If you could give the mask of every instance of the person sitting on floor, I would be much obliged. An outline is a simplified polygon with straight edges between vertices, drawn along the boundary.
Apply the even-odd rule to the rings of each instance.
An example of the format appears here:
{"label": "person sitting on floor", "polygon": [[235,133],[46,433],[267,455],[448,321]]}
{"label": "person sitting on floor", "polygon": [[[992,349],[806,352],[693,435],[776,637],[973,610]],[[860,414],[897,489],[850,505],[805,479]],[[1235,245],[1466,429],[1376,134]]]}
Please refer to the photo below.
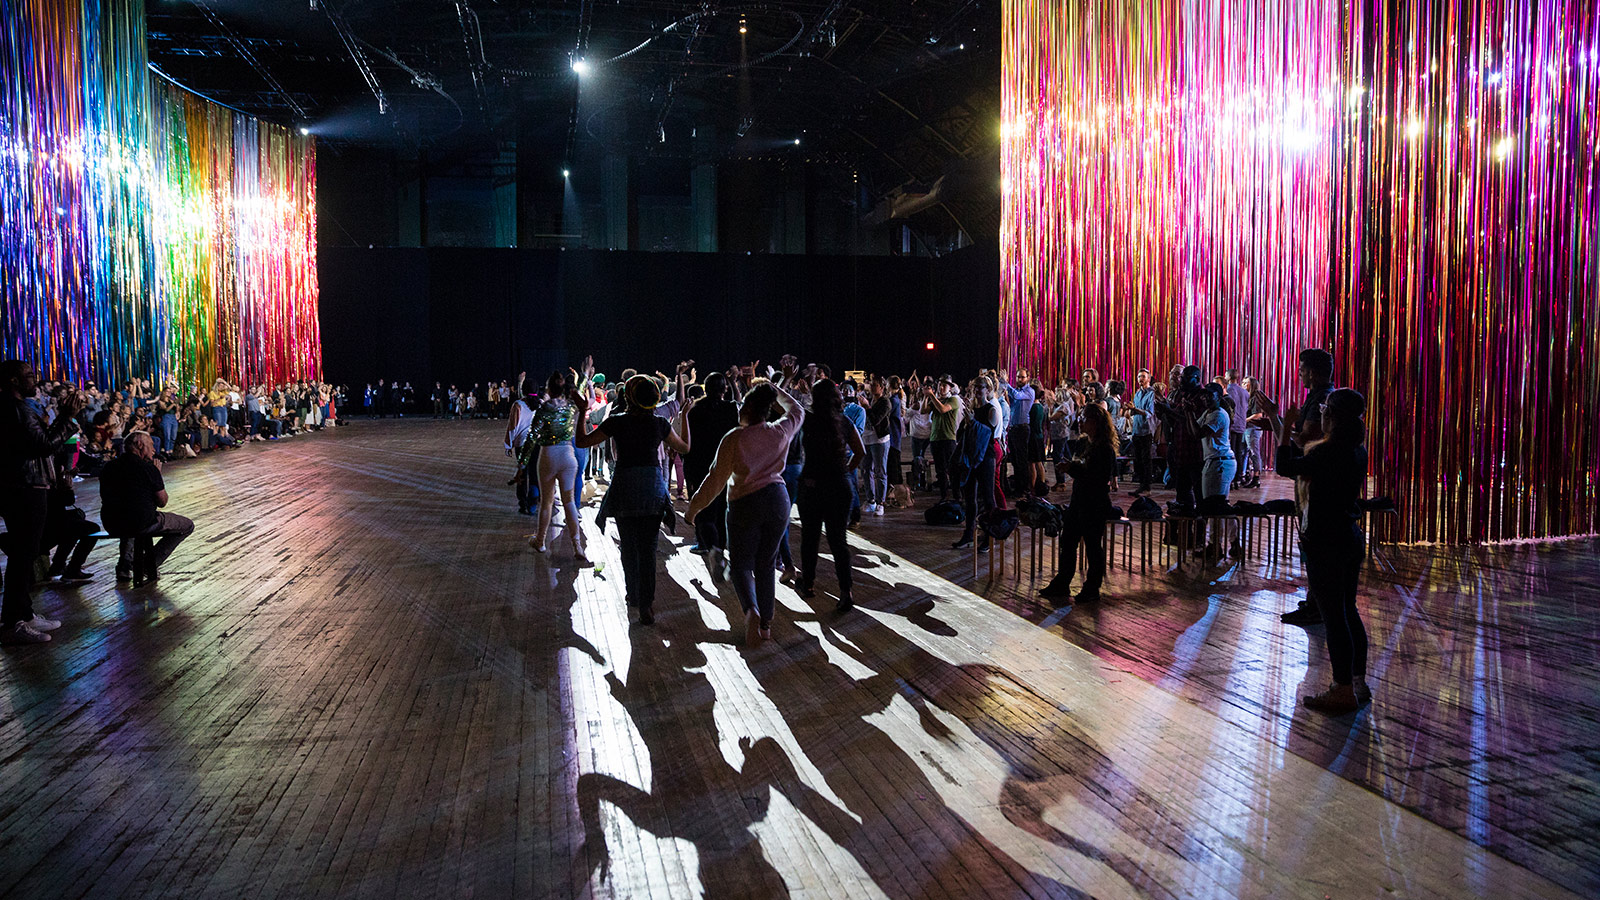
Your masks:
{"label": "person sitting on floor", "polygon": [[[137,585],[157,581],[160,566],[195,528],[192,521],[183,516],[161,511],[169,500],[151,439],[147,434],[138,433],[129,437],[127,451],[106,465],[101,474],[102,517],[108,532],[124,539],[122,553],[117,566],[117,580],[133,580]],[[143,571],[135,571],[132,540],[141,537],[159,538],[144,563]]]}

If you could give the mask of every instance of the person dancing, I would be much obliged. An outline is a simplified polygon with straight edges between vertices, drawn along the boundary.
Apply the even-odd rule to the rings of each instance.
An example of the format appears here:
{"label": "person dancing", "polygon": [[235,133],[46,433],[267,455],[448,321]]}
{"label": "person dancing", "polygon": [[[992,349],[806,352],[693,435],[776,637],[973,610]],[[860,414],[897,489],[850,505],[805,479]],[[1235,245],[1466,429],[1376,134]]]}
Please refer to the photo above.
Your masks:
{"label": "person dancing", "polygon": [[[728,493],[727,536],[734,585],[746,618],[746,646],[755,647],[770,636],[775,602],[777,547],[787,527],[790,505],[782,477],[790,441],[804,422],[804,409],[787,393],[769,382],[755,385],[745,397],[739,427],[722,438],[711,471],[691,500],[684,518],[692,525],[696,516],[726,488]],[[783,409],[783,416],[776,422],[767,421],[775,402]],[[785,365],[784,381],[793,377],[792,365]]]}
{"label": "person dancing", "polygon": [[1368,638],[1356,604],[1364,544],[1358,500],[1367,473],[1367,450],[1364,443],[1366,400],[1359,392],[1344,388],[1331,391],[1320,407],[1319,437],[1309,442],[1303,450],[1291,440],[1299,414],[1291,408],[1279,424],[1279,443],[1275,463],[1278,475],[1295,478],[1308,594],[1317,607],[1325,627],[1333,680],[1331,686],[1321,694],[1303,698],[1306,707],[1334,715],[1352,712],[1371,700],[1371,692],[1365,681]]}
{"label": "person dancing", "polygon": [[607,518],[616,518],[620,538],[619,545],[628,605],[638,609],[641,625],[653,625],[653,604],[655,593],[657,539],[663,515],[670,507],[664,470],[659,466],[659,450],[661,443],[680,455],[691,453],[688,409],[679,409],[676,431],[670,421],[654,414],[661,397],[659,386],[648,376],[632,375],[618,395],[626,410],[606,418],[592,431],[587,430],[587,420],[575,443],[579,448],[593,448],[610,438],[614,443],[615,464],[610,485],[601,502],[596,523],[603,529]]}
{"label": "person dancing", "polygon": [[846,612],[853,606],[851,558],[847,541],[850,492],[847,476],[867,458],[860,435],[842,416],[842,403],[836,384],[828,379],[821,379],[811,389],[811,409],[805,415],[801,436],[804,452],[804,463],[798,479],[798,502],[801,520],[801,559],[799,592],[802,597],[812,598],[821,537],[825,530],[834,563],[839,593],[836,612]]}
{"label": "person dancing", "polygon": [[584,411],[584,402],[564,372],[554,372],[546,383],[548,398],[535,415],[526,441],[539,448],[538,475],[540,490],[538,527],[528,544],[537,552],[546,553],[554,505],[558,490],[566,519],[565,524],[579,566],[590,565],[585,553],[585,544],[573,494],[576,483],[577,464],[573,442],[575,431]]}

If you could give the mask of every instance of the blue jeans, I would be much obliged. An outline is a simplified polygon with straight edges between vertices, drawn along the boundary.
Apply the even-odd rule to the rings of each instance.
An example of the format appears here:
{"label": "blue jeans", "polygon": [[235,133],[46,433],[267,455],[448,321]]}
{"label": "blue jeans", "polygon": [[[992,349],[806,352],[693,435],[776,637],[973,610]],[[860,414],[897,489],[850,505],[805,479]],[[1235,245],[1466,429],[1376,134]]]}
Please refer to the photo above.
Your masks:
{"label": "blue jeans", "polygon": [[770,627],[775,603],[776,576],[775,569],[779,543],[786,531],[789,515],[790,502],[784,484],[772,484],[729,503],[726,517],[730,564],[733,571],[733,583],[743,611],[757,610],[763,628]]}
{"label": "blue jeans", "polygon": [[931,443],[929,439],[912,437],[912,458],[911,462],[912,480],[912,489],[917,490],[925,490],[928,486],[926,476],[924,459]]}
{"label": "blue jeans", "polygon": [[[783,470],[783,478],[791,503],[797,502],[799,480],[803,465],[797,463],[788,465]],[[789,542],[789,530],[790,518],[786,512],[784,533],[779,545],[779,562],[786,569],[793,567],[794,563]]]}
{"label": "blue jeans", "polygon": [[868,458],[868,501],[877,506],[883,506],[887,493],[887,458],[889,445],[885,443],[874,443],[866,446]]}
{"label": "blue jeans", "polygon": [[582,490],[590,452],[590,448],[577,448],[574,442],[577,467],[573,496],[575,503],[581,506],[582,502]]}
{"label": "blue jeans", "polygon": [[179,423],[176,414],[167,413],[162,416],[160,424],[162,445],[160,449],[166,453],[172,453],[176,447]]}

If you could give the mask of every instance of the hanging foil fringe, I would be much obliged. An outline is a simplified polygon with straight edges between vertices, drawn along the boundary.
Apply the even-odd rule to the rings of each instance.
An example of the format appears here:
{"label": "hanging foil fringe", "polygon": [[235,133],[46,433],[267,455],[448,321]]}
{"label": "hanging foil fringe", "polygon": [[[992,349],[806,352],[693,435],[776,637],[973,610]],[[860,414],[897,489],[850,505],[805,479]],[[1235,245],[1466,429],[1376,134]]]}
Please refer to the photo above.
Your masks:
{"label": "hanging foil fringe", "polygon": [[1272,396],[1297,400],[1296,354],[1302,347],[1326,347],[1336,354],[1339,381],[1367,393],[1373,493],[1395,497],[1403,515],[1382,534],[1392,540],[1466,542],[1557,536],[1600,531],[1600,195],[1600,0],[1465,0],[1343,3],[1326,0],[1238,3],[1003,2],[1001,344],[1009,362],[1052,376],[1087,366],[1123,374],[1193,361],[1212,374],[1232,366],[1258,376]]}
{"label": "hanging foil fringe", "polygon": [[147,67],[143,4],[90,0],[0,0],[0,252],[0,355],[31,360],[46,378],[120,386],[135,378],[208,384],[217,376],[243,384],[321,377],[315,232],[315,153],[310,139],[213,104],[151,76]]}

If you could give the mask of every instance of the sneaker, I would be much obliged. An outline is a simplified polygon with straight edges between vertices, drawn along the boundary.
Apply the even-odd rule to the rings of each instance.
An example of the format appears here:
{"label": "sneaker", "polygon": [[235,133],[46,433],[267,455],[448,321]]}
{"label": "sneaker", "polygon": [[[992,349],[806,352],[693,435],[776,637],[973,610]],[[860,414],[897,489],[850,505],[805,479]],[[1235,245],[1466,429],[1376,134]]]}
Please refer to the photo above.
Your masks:
{"label": "sneaker", "polygon": [[1086,589],[1081,591],[1074,599],[1075,603],[1080,604],[1097,602],[1101,599],[1101,595],[1098,589]]}
{"label": "sneaker", "polygon": [[47,618],[36,612],[32,619],[25,622],[32,630],[40,632],[46,632],[58,629],[61,625],[60,621]]}
{"label": "sneaker", "polygon": [[875,504],[873,507],[873,516],[882,517],[885,513],[885,506]]}
{"label": "sneaker", "polygon": [[726,581],[728,576],[725,567],[723,550],[713,547],[707,555],[707,564],[713,583],[719,585]]}
{"label": "sneaker", "polygon": [[844,596],[839,599],[835,607],[835,613],[844,613],[850,611],[853,607],[853,600],[848,596]]}
{"label": "sneaker", "polygon": [[979,541],[976,551],[977,553],[982,554],[989,552],[990,548],[990,541],[986,538]]}
{"label": "sneaker", "polygon": [[1319,611],[1313,606],[1302,603],[1299,607],[1280,616],[1281,621],[1289,625],[1305,626],[1322,624],[1323,620]]}
{"label": "sneaker", "polygon": [[115,580],[119,582],[128,582],[133,580],[133,574],[131,570],[120,568],[115,569]]}
{"label": "sneaker", "polygon": [[875,506],[871,503],[867,503],[862,506],[860,511],[862,516],[874,515]]}
{"label": "sneaker", "polygon": [[91,582],[93,579],[93,573],[83,570],[74,570],[62,574],[59,581],[64,584],[79,584]]}
{"label": "sneaker", "polygon": [[814,586],[803,584],[796,585],[796,591],[799,596],[806,599],[814,598],[815,594]]}
{"label": "sneaker", "polygon": [[787,566],[784,570],[779,579],[780,583],[791,586],[795,585],[799,579],[799,572],[797,568],[793,566]]}
{"label": "sneaker", "polygon": [[639,624],[648,626],[654,624],[653,608],[647,607],[640,610],[639,617]]}
{"label": "sneaker", "polygon": [[1372,698],[1372,694],[1369,684],[1364,680],[1353,683],[1353,691],[1356,697],[1358,704],[1365,706],[1371,703]]}
{"label": "sneaker", "polygon": [[51,640],[50,635],[35,630],[26,622],[18,622],[13,625],[0,628],[0,644],[7,645],[19,645],[45,643]]}
{"label": "sneaker", "polygon": [[1321,694],[1303,697],[1303,702],[1307,708],[1335,716],[1356,712],[1361,705],[1351,685],[1334,684]]}
{"label": "sneaker", "polygon": [[690,548],[689,552],[696,555],[705,556],[710,552],[711,548],[696,544]]}
{"label": "sneaker", "polygon": [[745,643],[747,647],[758,647],[763,638],[759,615],[754,608],[746,612],[745,621]]}
{"label": "sneaker", "polygon": [[963,549],[971,545],[973,541],[972,536],[965,536],[951,545],[952,549]]}

